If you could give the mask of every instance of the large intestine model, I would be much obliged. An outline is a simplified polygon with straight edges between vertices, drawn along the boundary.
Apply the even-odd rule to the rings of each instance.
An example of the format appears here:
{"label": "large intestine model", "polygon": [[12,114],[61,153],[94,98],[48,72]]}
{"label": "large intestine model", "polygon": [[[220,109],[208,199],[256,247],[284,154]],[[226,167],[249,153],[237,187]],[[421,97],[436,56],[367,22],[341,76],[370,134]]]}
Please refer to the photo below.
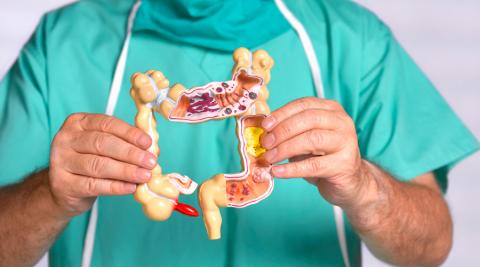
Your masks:
{"label": "large intestine model", "polygon": [[[158,163],[152,171],[152,177],[149,182],[138,186],[134,195],[135,199],[142,204],[146,215],[152,219],[162,221],[168,219],[171,215],[173,210],[177,210],[187,215],[194,216],[198,216],[198,212],[192,207],[178,202],[179,193],[190,194],[194,192],[198,185],[188,177],[176,173],[166,174],[162,174],[162,170]],[[152,139],[152,143],[148,150],[153,154],[159,156],[159,150],[158,141],[159,135],[156,129],[156,120],[154,116],[155,106],[153,102],[157,97],[156,88],[168,86],[169,82],[160,71],[149,71],[145,74],[136,73],[131,78],[132,86],[130,94],[134,101],[138,111],[135,117],[135,125],[149,135]]]}
{"label": "large intestine model", "polygon": [[[265,50],[259,50],[252,53],[247,49],[241,48],[235,50],[233,57],[235,63],[230,81],[214,82],[187,90],[179,83],[169,88],[169,82],[160,71],[149,71],[145,73],[135,73],[132,77],[131,95],[136,104],[138,111],[135,121],[136,126],[143,130],[151,136],[153,141],[151,152],[158,156],[158,136],[154,114],[155,110],[171,121],[190,123],[198,123],[214,119],[222,119],[235,116],[237,121],[237,136],[239,140],[239,150],[242,161],[243,172],[233,174],[218,174],[207,180],[200,186],[198,197],[209,239],[220,239],[222,218],[219,207],[243,208],[259,202],[269,196],[273,189],[273,178],[271,174],[271,166],[263,157],[265,150],[261,145],[260,139],[264,131],[261,126],[262,121],[270,111],[267,101],[269,94],[267,87],[270,80],[270,71],[273,66],[273,60]],[[138,186],[134,198],[143,205],[145,213],[153,220],[167,220],[173,211],[177,210],[191,216],[197,216],[195,208],[178,202],[179,193],[191,195],[198,185],[189,178],[175,173],[163,175],[160,168],[157,164],[152,173],[152,178],[148,183]]]}

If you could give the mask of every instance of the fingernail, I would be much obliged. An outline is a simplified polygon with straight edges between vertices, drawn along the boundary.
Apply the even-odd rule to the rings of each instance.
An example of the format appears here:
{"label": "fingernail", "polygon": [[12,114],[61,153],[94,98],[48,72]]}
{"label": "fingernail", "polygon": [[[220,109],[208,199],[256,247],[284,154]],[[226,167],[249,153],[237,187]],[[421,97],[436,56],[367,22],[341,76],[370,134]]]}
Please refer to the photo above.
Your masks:
{"label": "fingernail", "polygon": [[268,150],[264,155],[265,160],[266,160],[270,163],[274,163],[273,161],[277,153],[277,149],[275,148],[276,149]]}
{"label": "fingernail", "polygon": [[136,178],[144,182],[148,181],[151,177],[151,171],[149,171],[144,169],[138,168],[136,172]]}
{"label": "fingernail", "polygon": [[141,136],[138,141],[139,145],[141,145],[141,146],[146,148],[146,147],[150,146],[151,142],[151,138],[147,135],[141,135]]}
{"label": "fingernail", "polygon": [[283,165],[279,165],[277,166],[273,166],[272,169],[272,173],[274,177],[282,177],[282,175],[284,175],[286,171],[286,169]]}
{"label": "fingernail", "polygon": [[274,144],[275,140],[275,136],[272,134],[268,134],[264,136],[261,141],[262,142],[262,146],[268,149],[269,148]]}
{"label": "fingernail", "polygon": [[134,193],[136,190],[136,186],[137,185],[133,184],[128,183],[127,185],[126,183],[124,187],[126,192],[129,193]]}
{"label": "fingernail", "polygon": [[269,130],[271,130],[276,123],[276,121],[275,117],[274,117],[270,115],[268,116],[264,119],[262,123],[262,127],[268,131]]}
{"label": "fingernail", "polygon": [[153,155],[149,153],[145,153],[144,157],[142,161],[142,163],[146,166],[150,168],[154,168],[155,167],[157,163],[156,159]]}

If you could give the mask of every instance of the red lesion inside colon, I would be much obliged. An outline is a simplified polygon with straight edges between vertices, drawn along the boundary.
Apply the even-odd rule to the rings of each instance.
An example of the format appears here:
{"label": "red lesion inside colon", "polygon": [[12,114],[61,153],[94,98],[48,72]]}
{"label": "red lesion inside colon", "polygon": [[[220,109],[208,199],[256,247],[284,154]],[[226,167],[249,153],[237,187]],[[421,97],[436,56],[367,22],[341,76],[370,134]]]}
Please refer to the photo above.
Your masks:
{"label": "red lesion inside colon", "polygon": [[246,198],[251,195],[252,190],[247,183],[243,182],[230,182],[227,188],[228,200],[232,202],[236,199],[240,201],[242,201]]}

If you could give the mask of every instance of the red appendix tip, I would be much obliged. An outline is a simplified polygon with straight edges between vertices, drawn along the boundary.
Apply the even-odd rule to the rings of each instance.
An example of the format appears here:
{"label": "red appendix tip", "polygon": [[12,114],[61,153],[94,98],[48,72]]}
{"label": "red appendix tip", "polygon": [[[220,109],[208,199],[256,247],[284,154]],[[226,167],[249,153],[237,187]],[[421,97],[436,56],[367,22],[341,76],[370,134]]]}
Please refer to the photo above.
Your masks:
{"label": "red appendix tip", "polygon": [[198,217],[199,214],[197,210],[193,207],[187,204],[176,201],[175,204],[175,210],[185,215],[194,217]]}

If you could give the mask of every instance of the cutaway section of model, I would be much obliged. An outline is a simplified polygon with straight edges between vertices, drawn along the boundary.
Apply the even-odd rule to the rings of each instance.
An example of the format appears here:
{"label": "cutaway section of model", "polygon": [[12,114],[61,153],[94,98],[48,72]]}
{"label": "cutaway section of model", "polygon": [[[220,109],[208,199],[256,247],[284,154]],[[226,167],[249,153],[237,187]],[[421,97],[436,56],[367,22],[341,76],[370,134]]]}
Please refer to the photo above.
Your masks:
{"label": "cutaway section of model", "polygon": [[263,157],[265,150],[260,143],[261,136],[265,131],[260,127],[265,115],[247,115],[239,119],[237,123],[237,134],[239,141],[239,149],[242,160],[243,171],[235,174],[218,174],[203,183],[199,190],[199,201],[203,214],[203,218],[209,239],[219,239],[221,236],[221,228],[222,220],[219,208],[224,207],[243,208],[258,203],[270,195],[274,186],[273,178],[271,174],[271,166]]}
{"label": "cutaway section of model", "polygon": [[241,116],[237,116],[237,134],[243,171],[235,174],[218,174],[203,183],[200,187],[198,195],[204,221],[209,239],[220,239],[222,219],[220,209],[224,207],[243,208],[258,203],[270,195],[274,186],[273,178],[271,172],[271,165],[262,157],[267,150],[261,146],[261,136],[265,133],[261,125],[263,120],[270,111],[267,103],[268,95],[267,86],[270,80],[270,71],[273,65],[273,59],[262,49],[252,54],[246,49],[242,48],[236,50],[234,54],[235,65],[233,70],[234,76],[239,72],[244,72],[261,78],[263,82],[254,102]]}
{"label": "cutaway section of model", "polygon": [[264,132],[261,126],[262,121],[267,116],[263,115],[250,115],[238,119],[237,134],[239,141],[239,149],[242,160],[243,172],[236,174],[225,174],[227,199],[227,206],[230,207],[242,208],[259,202],[269,196],[273,189],[273,182],[271,172],[271,165],[262,156],[267,150],[261,146],[260,139]]}
{"label": "cutaway section of model", "polygon": [[[188,177],[175,173],[163,174],[161,167],[157,164],[152,171],[152,177],[149,182],[137,186],[137,189],[134,195],[135,199],[142,204],[145,213],[150,219],[162,221],[168,219],[174,210],[178,211],[189,216],[198,216],[198,211],[189,205],[178,202],[179,194],[191,194],[197,189],[197,184]],[[135,119],[135,125],[149,135],[152,139],[152,144],[148,150],[158,157],[159,153],[158,141],[159,135],[156,129],[156,120],[154,114],[155,100],[157,100],[159,92],[155,88],[168,87],[169,82],[160,71],[149,71],[145,74],[139,73],[134,74],[131,79],[132,87],[130,92],[131,96],[135,103],[137,109],[137,113]]]}
{"label": "cutaway section of model", "polygon": [[157,97],[155,101],[160,113],[166,118],[171,121],[191,123],[198,123],[214,119],[221,119],[240,115],[245,113],[254,105],[263,86],[264,82],[262,78],[258,76],[249,74],[243,69],[239,69],[233,76],[231,80],[218,82],[212,82],[205,85],[191,88],[187,91],[182,84],[177,84],[170,88],[157,88]]}

